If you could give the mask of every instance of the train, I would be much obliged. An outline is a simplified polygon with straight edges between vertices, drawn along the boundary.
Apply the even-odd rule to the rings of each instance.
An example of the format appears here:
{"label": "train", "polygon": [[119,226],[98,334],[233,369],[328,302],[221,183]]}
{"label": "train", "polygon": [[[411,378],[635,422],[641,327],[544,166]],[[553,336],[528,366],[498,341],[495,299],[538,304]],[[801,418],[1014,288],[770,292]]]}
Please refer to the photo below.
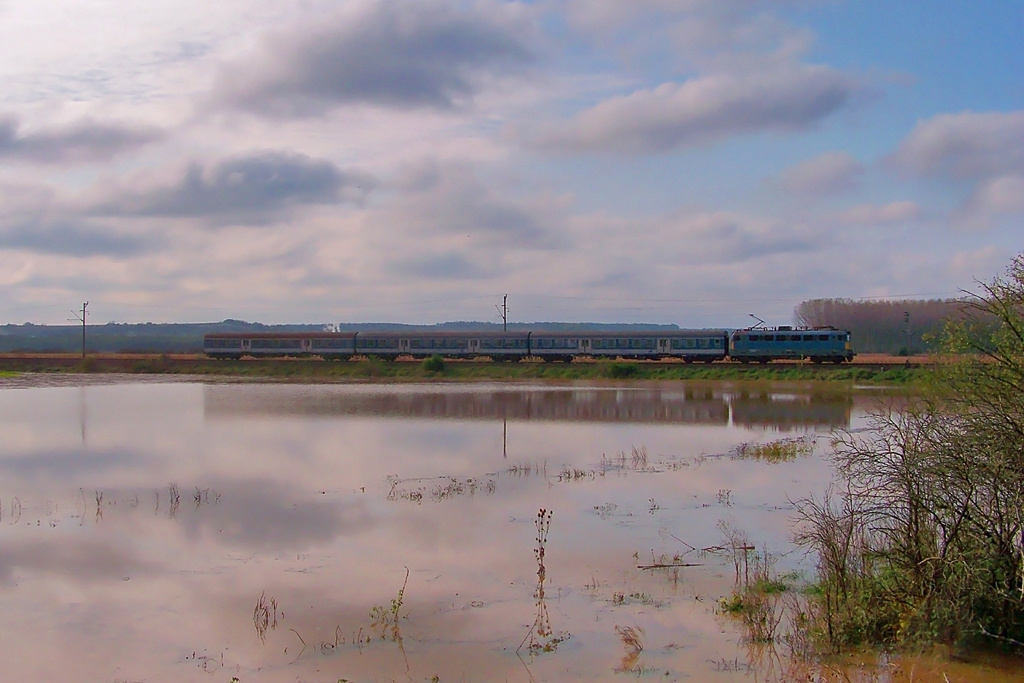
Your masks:
{"label": "train", "polygon": [[357,357],[375,357],[391,361],[400,357],[425,358],[435,355],[450,359],[491,359],[495,361],[516,361],[533,358],[549,362],[570,362],[578,358],[638,360],[676,359],[688,363],[732,360],[742,363],[766,363],[776,360],[808,360],[815,363],[840,363],[853,361],[850,331],[827,327],[808,328],[780,326],[735,330],[717,329],[616,331],[612,332],[527,330],[523,331],[456,331],[262,332],[238,332],[210,333],[204,336],[204,353],[211,358],[274,357],[319,357],[329,360],[345,360]]}

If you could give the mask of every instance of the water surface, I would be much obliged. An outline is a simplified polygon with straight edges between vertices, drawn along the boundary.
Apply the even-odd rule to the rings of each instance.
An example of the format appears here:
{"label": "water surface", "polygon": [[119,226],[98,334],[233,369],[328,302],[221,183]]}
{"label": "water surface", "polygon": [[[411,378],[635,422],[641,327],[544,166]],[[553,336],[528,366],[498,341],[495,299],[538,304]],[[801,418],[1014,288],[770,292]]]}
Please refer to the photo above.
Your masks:
{"label": "water surface", "polygon": [[[5,675],[12,680],[203,681],[474,680],[603,680],[655,676],[660,680],[765,680],[734,621],[716,613],[717,599],[732,592],[733,556],[719,551],[728,533],[772,552],[781,571],[811,571],[789,543],[792,500],[823,490],[831,473],[818,454],[776,464],[735,457],[734,448],[745,442],[815,437],[819,454],[831,429],[857,427],[871,399],[802,388],[679,383],[654,387],[475,385],[362,385],[213,383],[161,377],[0,378],[0,590],[7,617],[0,626]],[[627,633],[640,634],[644,650],[631,649]],[[640,569],[667,562],[685,567]]]}

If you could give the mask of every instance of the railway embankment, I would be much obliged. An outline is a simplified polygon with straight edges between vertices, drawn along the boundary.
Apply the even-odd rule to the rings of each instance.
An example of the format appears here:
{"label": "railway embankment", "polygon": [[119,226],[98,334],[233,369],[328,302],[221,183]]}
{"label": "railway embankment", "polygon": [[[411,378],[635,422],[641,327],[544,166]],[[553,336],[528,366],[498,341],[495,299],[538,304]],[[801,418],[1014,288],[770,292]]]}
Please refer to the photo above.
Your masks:
{"label": "railway embankment", "polygon": [[448,359],[440,363],[411,359],[390,361],[368,358],[345,361],[327,361],[317,358],[271,358],[231,360],[214,360],[200,354],[99,353],[86,355],[63,353],[0,353],[0,372],[116,373],[167,374],[322,381],[478,381],[631,380],[646,381],[711,380],[810,381],[904,384],[916,382],[936,360],[926,356],[905,357],[864,354],[856,357],[852,363],[833,365],[794,361],[778,361],[762,365],[721,362],[709,364],[688,364],[676,361],[578,360],[571,363],[465,361]]}

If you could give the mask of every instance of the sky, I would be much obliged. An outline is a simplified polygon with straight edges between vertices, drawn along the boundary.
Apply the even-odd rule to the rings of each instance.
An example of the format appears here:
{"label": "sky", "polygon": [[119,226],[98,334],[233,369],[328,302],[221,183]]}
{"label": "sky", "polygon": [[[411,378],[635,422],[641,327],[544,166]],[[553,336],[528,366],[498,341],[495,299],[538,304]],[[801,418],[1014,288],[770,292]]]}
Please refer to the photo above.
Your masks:
{"label": "sky", "polygon": [[996,278],[1024,248],[1024,10],[1021,1],[827,0],[300,0],[50,1],[0,0],[0,323],[68,324],[88,301],[88,323],[209,322],[232,318],[264,323],[497,321],[506,294],[509,321],[674,323],[684,327],[746,327],[754,316],[771,324],[791,324],[795,305],[812,298],[947,298]]}

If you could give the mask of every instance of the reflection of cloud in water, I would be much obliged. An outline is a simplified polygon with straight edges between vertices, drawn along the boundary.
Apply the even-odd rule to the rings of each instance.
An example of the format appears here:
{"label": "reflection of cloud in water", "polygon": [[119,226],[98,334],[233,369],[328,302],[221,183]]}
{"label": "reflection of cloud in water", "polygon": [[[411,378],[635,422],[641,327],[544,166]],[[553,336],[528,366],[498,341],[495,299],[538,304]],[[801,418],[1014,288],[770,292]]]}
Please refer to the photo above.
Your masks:
{"label": "reflection of cloud in water", "polygon": [[40,452],[24,452],[15,457],[0,457],[0,470],[8,480],[10,477],[31,479],[46,478],[70,479],[84,475],[95,476],[108,471],[128,466],[139,466],[140,453],[120,449],[96,450],[69,449],[67,450],[48,450]]}
{"label": "reflection of cloud in water", "polygon": [[177,515],[187,539],[210,538],[229,547],[251,551],[277,550],[291,552],[326,543],[340,536],[371,532],[375,524],[362,500],[339,500],[337,496],[320,495],[322,499],[309,498],[309,493],[279,482],[239,479],[218,484],[216,488],[220,495],[219,504],[202,507],[202,514]]}
{"label": "reflection of cloud in water", "polygon": [[162,571],[156,564],[142,560],[137,552],[115,540],[96,540],[62,536],[59,542],[44,538],[5,540],[4,551],[0,556],[0,578],[5,583],[9,583],[19,575],[27,575],[38,579],[43,576],[58,577],[88,585],[102,581],[124,581],[129,575],[156,574]]}
{"label": "reflection of cloud in water", "polygon": [[854,399],[847,395],[810,393],[780,394],[768,391],[730,393],[700,385],[676,389],[477,386],[453,385],[418,387],[416,392],[406,387],[364,389],[347,386],[320,387],[318,391],[295,385],[208,385],[204,387],[204,414],[209,418],[270,416],[353,417],[369,416],[395,418],[587,422],[615,422],[693,424],[729,424],[785,429],[849,426]]}

